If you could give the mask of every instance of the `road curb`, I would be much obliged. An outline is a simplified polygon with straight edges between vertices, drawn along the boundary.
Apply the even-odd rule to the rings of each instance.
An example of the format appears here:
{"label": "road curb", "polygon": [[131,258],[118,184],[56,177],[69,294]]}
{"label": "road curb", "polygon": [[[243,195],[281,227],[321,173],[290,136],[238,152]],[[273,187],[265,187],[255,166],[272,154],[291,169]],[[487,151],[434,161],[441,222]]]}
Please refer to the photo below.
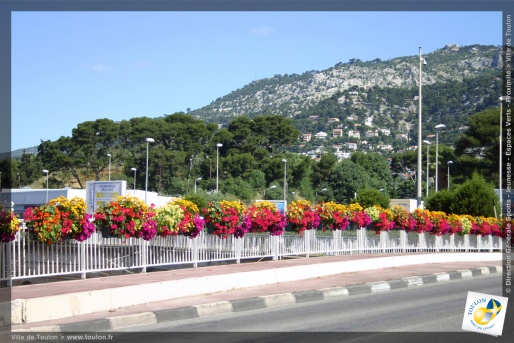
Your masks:
{"label": "road curb", "polygon": [[141,325],[153,324],[201,317],[218,314],[266,308],[287,304],[317,301],[337,297],[388,291],[401,288],[416,287],[423,285],[462,279],[491,274],[497,274],[502,272],[502,266],[490,266],[485,267],[409,277],[393,280],[373,282],[342,287],[325,288],[316,290],[288,293],[211,303],[180,308],[113,317],[91,321],[53,326],[43,326],[20,330],[12,330],[12,332],[95,332],[113,330]]}

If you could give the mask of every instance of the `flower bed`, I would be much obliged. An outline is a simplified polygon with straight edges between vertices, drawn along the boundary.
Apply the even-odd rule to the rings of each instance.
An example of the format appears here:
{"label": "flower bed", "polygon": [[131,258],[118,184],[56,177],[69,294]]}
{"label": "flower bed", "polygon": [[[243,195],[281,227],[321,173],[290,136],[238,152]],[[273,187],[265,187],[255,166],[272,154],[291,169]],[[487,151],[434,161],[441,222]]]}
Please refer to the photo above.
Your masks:
{"label": "flower bed", "polygon": [[300,200],[298,201],[293,201],[287,208],[287,220],[293,231],[301,235],[305,230],[317,229],[320,224],[321,220],[319,215],[316,209],[312,208],[309,201],[305,200]]}
{"label": "flower bed", "polygon": [[282,235],[287,224],[286,216],[277,209],[276,204],[266,201],[262,201],[253,204],[249,207],[246,213],[250,224],[250,232],[268,232],[274,236]]}
{"label": "flower bed", "polygon": [[97,229],[107,230],[110,235],[115,237],[128,238],[133,237],[148,240],[152,239],[157,234],[157,224],[153,217],[155,214],[152,207],[147,206],[143,201],[136,197],[132,196],[119,196],[113,201],[101,205],[96,210],[94,216]]}
{"label": "flower bed", "polygon": [[9,211],[5,211],[0,207],[0,242],[9,242],[14,240],[16,235],[20,228],[20,224],[17,217],[15,216],[13,212]]}
{"label": "flower bed", "polygon": [[92,222],[92,216],[86,213],[86,203],[82,198],[76,197],[69,199],[62,197],[50,200],[47,204],[32,208],[27,208],[24,213],[24,220],[30,234],[34,236],[38,241],[48,245],[52,245],[64,239],[71,238],[80,241],[87,240],[96,229]]}
{"label": "flower bed", "polygon": [[[418,208],[411,213],[399,206],[387,210],[377,206],[366,208],[357,203],[346,205],[329,202],[321,203],[314,207],[307,200],[293,201],[287,208],[285,214],[278,210],[275,203],[267,201],[256,202],[247,208],[239,201],[223,201],[211,203],[200,211],[194,203],[184,200],[176,200],[156,209],[148,206],[138,198],[131,196],[123,196],[99,207],[94,214],[94,224],[91,215],[86,213],[85,201],[77,198],[67,199],[63,197],[52,200],[42,206],[26,209],[24,216],[28,232],[40,242],[50,245],[69,238],[81,241],[88,239],[95,229],[104,231],[113,236],[125,238],[133,237],[149,240],[156,235],[162,237],[182,235],[194,238],[207,226],[208,232],[223,238],[231,236],[241,239],[247,232],[281,235],[287,224],[295,232],[301,235],[305,231],[321,228],[325,231],[359,229],[368,227],[378,234],[392,230],[400,230],[416,233],[429,233],[437,236],[458,234],[466,235],[506,237],[506,221],[494,218],[478,217],[450,214]],[[12,213],[3,211],[1,215],[0,237],[3,242],[12,241],[19,230],[16,217]]]}
{"label": "flower bed", "polygon": [[334,203],[336,202],[324,202],[326,203],[321,203],[316,206],[316,210],[321,220],[323,230],[346,230],[350,223],[347,213],[347,209],[345,205]]}
{"label": "flower bed", "polygon": [[202,213],[204,216],[206,222],[211,229],[213,234],[217,235],[223,238],[227,238],[230,235],[234,235],[237,237],[243,237],[248,230],[249,229],[247,220],[244,217],[246,209],[242,203],[238,201],[221,201],[219,202],[210,202],[207,208],[202,209]]}

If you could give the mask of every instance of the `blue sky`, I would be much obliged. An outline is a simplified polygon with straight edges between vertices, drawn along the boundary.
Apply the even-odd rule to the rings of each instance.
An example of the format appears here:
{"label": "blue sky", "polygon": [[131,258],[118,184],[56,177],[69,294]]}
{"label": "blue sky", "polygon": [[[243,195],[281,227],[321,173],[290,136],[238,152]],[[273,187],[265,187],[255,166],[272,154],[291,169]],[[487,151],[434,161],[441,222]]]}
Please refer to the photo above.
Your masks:
{"label": "blue sky", "polygon": [[502,45],[502,12],[13,12],[12,18],[12,150],[40,145],[41,140],[56,140],[61,136],[71,136],[72,131],[79,123],[104,118],[120,120],[143,116],[152,117],[199,108],[257,79],[312,70],[322,70],[355,57],[364,61],[416,55],[421,45],[424,55],[448,44],[470,45],[475,44]]}

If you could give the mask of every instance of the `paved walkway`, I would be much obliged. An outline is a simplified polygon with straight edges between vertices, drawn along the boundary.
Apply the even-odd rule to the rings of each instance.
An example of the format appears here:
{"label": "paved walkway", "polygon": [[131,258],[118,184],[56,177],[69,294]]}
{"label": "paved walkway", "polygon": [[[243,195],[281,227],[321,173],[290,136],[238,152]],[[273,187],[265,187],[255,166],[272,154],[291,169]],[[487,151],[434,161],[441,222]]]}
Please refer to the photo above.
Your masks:
{"label": "paved walkway", "polygon": [[[329,297],[376,291],[428,283],[501,272],[501,253],[425,253],[421,254],[397,254],[351,255],[327,257],[317,257],[255,262],[151,272],[147,273],[28,285],[13,287],[11,291],[14,302],[12,331],[98,331],[233,311],[274,306],[284,303],[317,300]],[[62,311],[58,318],[47,317]]]}

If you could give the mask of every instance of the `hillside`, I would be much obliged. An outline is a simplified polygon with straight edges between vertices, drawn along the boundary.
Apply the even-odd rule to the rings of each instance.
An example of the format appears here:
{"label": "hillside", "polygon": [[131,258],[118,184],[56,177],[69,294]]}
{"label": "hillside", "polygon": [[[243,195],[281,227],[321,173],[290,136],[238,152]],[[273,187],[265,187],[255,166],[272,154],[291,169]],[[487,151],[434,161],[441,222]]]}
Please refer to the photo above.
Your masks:
{"label": "hillside", "polygon": [[[379,59],[365,62],[353,59],[346,63],[338,63],[334,67],[320,71],[308,71],[302,74],[280,75],[255,81],[214,101],[209,105],[189,113],[208,122],[227,123],[237,116],[253,117],[262,114],[279,114],[290,118],[301,131],[331,129],[324,123],[313,128],[301,121],[313,115],[319,115],[320,119],[333,117],[343,121],[349,116],[355,115],[356,123],[363,124],[366,116],[372,116],[376,123],[396,133],[408,133],[417,112],[417,98],[419,86],[419,57],[415,55],[383,61]],[[423,90],[424,122],[446,120],[453,127],[460,127],[465,123],[468,116],[489,106],[496,105],[495,100],[499,95],[501,62],[500,55],[500,47],[476,45],[461,47],[449,45],[423,56],[427,62],[423,67]]]}

